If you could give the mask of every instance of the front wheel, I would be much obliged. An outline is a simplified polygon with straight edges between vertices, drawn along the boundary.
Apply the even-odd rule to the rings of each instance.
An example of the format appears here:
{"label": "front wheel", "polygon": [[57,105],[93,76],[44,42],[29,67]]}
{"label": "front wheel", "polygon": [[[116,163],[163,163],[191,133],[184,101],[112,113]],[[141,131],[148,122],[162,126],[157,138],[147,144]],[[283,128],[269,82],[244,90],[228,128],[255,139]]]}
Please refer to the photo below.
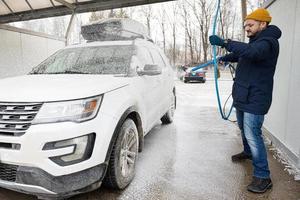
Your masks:
{"label": "front wheel", "polygon": [[173,93],[172,98],[172,102],[170,107],[166,114],[161,118],[162,123],[165,124],[169,124],[173,122],[174,115],[176,106],[176,98],[175,93]]}
{"label": "front wheel", "polygon": [[133,180],[135,173],[135,169],[138,152],[138,133],[136,125],[132,119],[126,119],[121,127],[113,148],[110,158],[106,176],[104,180],[104,184],[109,187],[116,189],[123,189]]}

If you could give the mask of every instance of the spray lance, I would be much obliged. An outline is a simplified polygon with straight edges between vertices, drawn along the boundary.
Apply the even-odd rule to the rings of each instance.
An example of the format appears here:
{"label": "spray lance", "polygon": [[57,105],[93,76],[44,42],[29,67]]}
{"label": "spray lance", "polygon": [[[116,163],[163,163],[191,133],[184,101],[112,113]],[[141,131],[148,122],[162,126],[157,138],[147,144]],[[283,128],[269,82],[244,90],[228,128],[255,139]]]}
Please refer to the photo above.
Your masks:
{"label": "spray lance", "polygon": [[[210,65],[214,65],[214,71],[215,85],[216,93],[218,104],[219,111],[222,118],[223,119],[228,121],[233,108],[233,103],[231,106],[229,111],[227,115],[226,115],[225,111],[225,107],[227,102],[231,95],[228,97],[224,105],[223,110],[221,104],[221,100],[219,92],[219,87],[218,80],[219,74],[218,63],[219,57],[217,57],[217,49],[216,45],[213,45],[213,60],[210,61],[201,65],[197,66],[192,69],[192,71],[195,71],[202,68],[206,67]],[[217,19],[220,11],[220,0],[217,1],[217,6],[216,13],[214,17],[214,19],[212,35],[215,35],[217,23]],[[232,65],[229,64],[229,67],[232,75]]]}

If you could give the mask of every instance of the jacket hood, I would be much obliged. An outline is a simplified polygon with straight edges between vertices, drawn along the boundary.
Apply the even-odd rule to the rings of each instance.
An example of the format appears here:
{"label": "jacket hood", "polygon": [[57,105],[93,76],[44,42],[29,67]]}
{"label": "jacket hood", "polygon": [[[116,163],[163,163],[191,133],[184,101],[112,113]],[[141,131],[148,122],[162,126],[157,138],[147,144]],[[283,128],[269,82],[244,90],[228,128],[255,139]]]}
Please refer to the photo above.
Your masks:
{"label": "jacket hood", "polygon": [[266,29],[262,31],[255,36],[251,38],[250,37],[250,41],[253,41],[258,39],[259,38],[267,37],[272,38],[278,40],[281,36],[282,32],[281,31],[277,26],[273,25],[268,25]]}
{"label": "jacket hood", "polygon": [[267,28],[260,33],[260,37],[271,37],[275,39],[279,39],[280,38],[282,33],[280,29],[277,26],[273,25],[269,25]]}

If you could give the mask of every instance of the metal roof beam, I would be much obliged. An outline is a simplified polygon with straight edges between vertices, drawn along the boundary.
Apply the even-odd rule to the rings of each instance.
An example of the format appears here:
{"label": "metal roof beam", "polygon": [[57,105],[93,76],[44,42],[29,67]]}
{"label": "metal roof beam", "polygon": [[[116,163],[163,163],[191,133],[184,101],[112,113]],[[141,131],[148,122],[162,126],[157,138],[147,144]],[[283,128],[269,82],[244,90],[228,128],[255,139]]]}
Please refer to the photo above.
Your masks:
{"label": "metal roof beam", "polygon": [[74,12],[71,16],[67,29],[66,33],[65,34],[65,45],[67,46],[69,41],[70,33],[71,28],[74,20],[75,13]]}
{"label": "metal roof beam", "polygon": [[27,4],[32,11],[34,10],[28,0],[25,0]]}
{"label": "metal roof beam", "polygon": [[54,0],[50,0],[51,3],[53,7],[56,7],[53,1]]}
{"label": "metal roof beam", "polygon": [[10,7],[5,0],[2,0],[2,1],[5,5],[10,11],[13,15],[14,13],[14,12]]}
{"label": "metal roof beam", "polygon": [[[125,7],[135,6],[147,4],[157,3],[162,2],[173,1],[175,0],[111,0],[101,1],[97,1],[83,2],[75,4],[72,4],[76,6],[75,12],[78,13],[91,12],[95,11],[106,10]],[[0,16],[0,24],[14,22],[19,21],[23,21],[35,19],[45,18],[58,16],[69,15],[70,15],[75,11],[65,6],[55,6],[57,7],[53,7],[41,9],[30,11],[19,12],[17,13],[4,15]]]}
{"label": "metal roof beam", "polygon": [[69,3],[64,0],[55,0],[55,1],[60,3],[65,6],[71,9],[72,10],[73,10],[77,7],[73,4]]}

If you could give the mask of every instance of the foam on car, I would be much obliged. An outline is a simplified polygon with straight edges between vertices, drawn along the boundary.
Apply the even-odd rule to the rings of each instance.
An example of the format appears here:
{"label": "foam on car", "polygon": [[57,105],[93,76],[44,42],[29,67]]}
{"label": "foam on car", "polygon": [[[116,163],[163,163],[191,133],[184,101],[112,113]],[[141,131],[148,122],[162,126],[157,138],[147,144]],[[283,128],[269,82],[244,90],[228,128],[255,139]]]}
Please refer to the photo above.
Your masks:
{"label": "foam on car", "polygon": [[104,19],[94,23],[82,26],[81,29],[81,33],[85,40],[89,42],[94,41],[104,41],[127,40],[132,40],[138,38],[142,38],[147,40],[151,40],[149,36],[148,37],[148,32],[144,25],[134,20],[130,19],[125,19],[113,18],[111,19]]}

